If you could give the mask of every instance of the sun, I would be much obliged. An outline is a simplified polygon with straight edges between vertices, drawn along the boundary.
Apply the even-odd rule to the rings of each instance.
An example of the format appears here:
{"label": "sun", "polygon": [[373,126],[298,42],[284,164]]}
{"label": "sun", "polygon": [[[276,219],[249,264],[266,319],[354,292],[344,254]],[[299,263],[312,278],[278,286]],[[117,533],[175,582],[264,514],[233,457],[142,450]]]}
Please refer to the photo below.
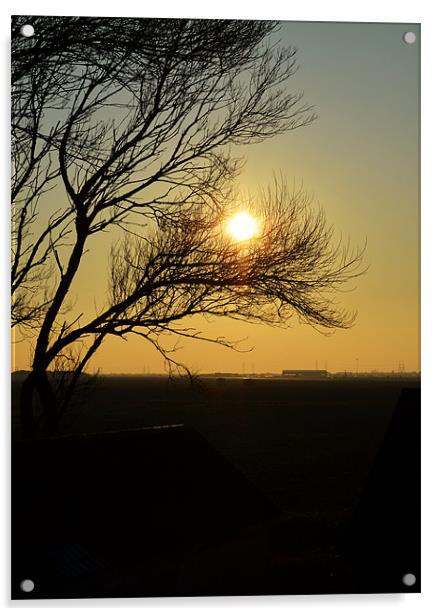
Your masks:
{"label": "sun", "polygon": [[258,232],[258,223],[255,217],[246,212],[238,212],[228,219],[227,224],[227,230],[234,240],[239,242],[248,240],[254,238]]}

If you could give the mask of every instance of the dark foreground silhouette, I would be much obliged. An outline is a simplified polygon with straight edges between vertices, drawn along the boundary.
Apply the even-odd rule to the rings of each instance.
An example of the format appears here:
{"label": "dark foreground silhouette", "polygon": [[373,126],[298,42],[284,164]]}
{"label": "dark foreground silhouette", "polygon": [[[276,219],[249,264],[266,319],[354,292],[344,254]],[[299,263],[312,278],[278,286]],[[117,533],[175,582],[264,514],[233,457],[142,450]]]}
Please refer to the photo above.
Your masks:
{"label": "dark foreground silhouette", "polygon": [[[339,593],[352,592],[420,592],[419,520],[420,401],[418,387],[402,388],[392,408],[380,412],[379,429],[370,430],[371,419],[354,409],[358,432],[345,420],[346,442],[353,442],[362,453],[357,459],[342,450],[338,464],[339,481],[331,493],[321,471],[325,463],[328,447],[317,437],[320,450],[296,447],[293,439],[288,453],[282,451],[283,440],[272,455],[273,475],[284,477],[271,492],[267,489],[270,467],[259,482],[260,458],[251,466],[233,464],[193,427],[186,425],[96,433],[13,443],[12,478],[12,594],[13,598],[55,598],[153,596]],[[309,437],[330,426],[343,424],[335,412],[327,425],[322,414],[318,425],[313,425],[316,414],[311,406],[306,413],[289,419],[297,437],[309,445]],[[257,431],[262,449],[270,443],[270,421],[281,421],[275,395],[272,404],[274,417],[266,417],[267,437]],[[20,581],[32,578],[36,587],[30,594],[20,590]],[[418,580],[412,587],[403,586],[402,576],[412,572]],[[241,449],[253,449],[246,441],[245,426],[241,426]],[[352,470],[352,465],[365,471],[362,482]],[[257,413],[253,422],[248,418],[247,433],[251,437]],[[328,442],[341,443],[334,433]],[[369,447],[360,446],[359,433]]]}

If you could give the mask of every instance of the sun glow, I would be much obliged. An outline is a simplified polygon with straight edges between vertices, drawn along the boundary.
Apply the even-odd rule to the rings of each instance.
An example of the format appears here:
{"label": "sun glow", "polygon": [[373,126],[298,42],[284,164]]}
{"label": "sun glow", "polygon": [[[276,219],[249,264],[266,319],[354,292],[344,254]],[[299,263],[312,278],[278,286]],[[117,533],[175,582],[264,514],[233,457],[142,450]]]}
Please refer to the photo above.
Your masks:
{"label": "sun glow", "polygon": [[227,232],[232,236],[235,241],[245,241],[254,238],[258,232],[258,223],[255,217],[246,212],[238,212],[228,219],[227,224]]}

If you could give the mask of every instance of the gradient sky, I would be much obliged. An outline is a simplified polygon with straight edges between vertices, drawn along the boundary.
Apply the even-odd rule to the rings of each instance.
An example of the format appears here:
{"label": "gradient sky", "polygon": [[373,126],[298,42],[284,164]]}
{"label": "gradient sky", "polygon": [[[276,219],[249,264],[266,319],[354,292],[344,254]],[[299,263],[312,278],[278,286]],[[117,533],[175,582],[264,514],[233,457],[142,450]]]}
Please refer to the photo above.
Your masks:
{"label": "gradient sky", "polygon": [[[207,334],[245,340],[240,348],[253,348],[252,352],[242,353],[197,341],[184,341],[175,358],[199,372],[223,371],[248,372],[278,371],[288,368],[327,368],[331,371],[355,370],[357,357],[360,370],[397,370],[400,363],[404,363],[406,371],[419,370],[419,178],[418,167],[419,133],[419,26],[411,24],[318,23],[284,22],[278,35],[284,42],[297,47],[300,69],[289,85],[294,91],[304,90],[306,101],[314,105],[319,117],[313,124],[238,152],[247,156],[247,165],[241,176],[241,191],[254,193],[271,182],[274,172],[281,172],[286,180],[300,184],[324,210],[329,223],[354,245],[362,245],[367,238],[366,260],[370,267],[366,275],[356,281],[350,292],[339,296],[344,307],[358,310],[357,323],[352,329],[323,336],[308,326],[294,323],[290,329],[276,329],[221,319],[206,321],[199,317],[191,322]],[[162,356],[144,341],[133,337],[127,341],[109,339],[95,356],[89,367],[104,372],[163,372]],[[86,254],[74,291],[75,311],[92,310],[105,302],[108,238]],[[29,368],[30,341],[15,343],[14,369]],[[414,45],[404,44],[402,36],[408,30],[416,32],[418,40]]]}

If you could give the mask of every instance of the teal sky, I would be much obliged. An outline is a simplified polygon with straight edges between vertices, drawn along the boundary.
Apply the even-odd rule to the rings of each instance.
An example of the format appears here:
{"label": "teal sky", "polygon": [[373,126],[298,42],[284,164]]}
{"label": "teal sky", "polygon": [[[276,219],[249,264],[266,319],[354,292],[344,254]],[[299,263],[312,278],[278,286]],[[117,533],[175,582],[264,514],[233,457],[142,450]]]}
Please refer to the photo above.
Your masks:
{"label": "teal sky", "polygon": [[[361,369],[396,370],[402,361],[406,370],[419,370],[418,323],[419,179],[418,175],[419,51],[420,27],[412,24],[323,23],[284,22],[276,37],[298,48],[297,58],[300,68],[289,84],[292,91],[304,90],[306,102],[314,105],[318,118],[313,124],[265,142],[236,151],[247,156],[247,165],[241,176],[241,189],[256,194],[258,187],[270,183],[274,172],[280,172],[287,181],[301,185],[324,210],[329,222],[354,245],[367,242],[368,273],[357,281],[353,290],[340,296],[343,306],[359,310],[357,323],[351,330],[337,332],[327,338],[302,324],[284,331],[221,320],[207,323],[199,318],[196,323],[208,333],[248,340],[243,344],[255,349],[246,355],[199,342],[185,342],[176,357],[198,371],[274,371],[286,368],[310,368],[327,366],[329,370],[355,370],[357,357]],[[127,342],[111,340],[103,347],[90,366],[107,372],[163,371],[163,362],[155,350],[138,340]],[[74,291],[77,311],[103,303],[106,285],[106,252],[103,245],[88,254]],[[16,345],[16,368],[27,368],[29,353],[28,342]],[[417,34],[417,43],[406,45],[401,37],[409,30]]]}

